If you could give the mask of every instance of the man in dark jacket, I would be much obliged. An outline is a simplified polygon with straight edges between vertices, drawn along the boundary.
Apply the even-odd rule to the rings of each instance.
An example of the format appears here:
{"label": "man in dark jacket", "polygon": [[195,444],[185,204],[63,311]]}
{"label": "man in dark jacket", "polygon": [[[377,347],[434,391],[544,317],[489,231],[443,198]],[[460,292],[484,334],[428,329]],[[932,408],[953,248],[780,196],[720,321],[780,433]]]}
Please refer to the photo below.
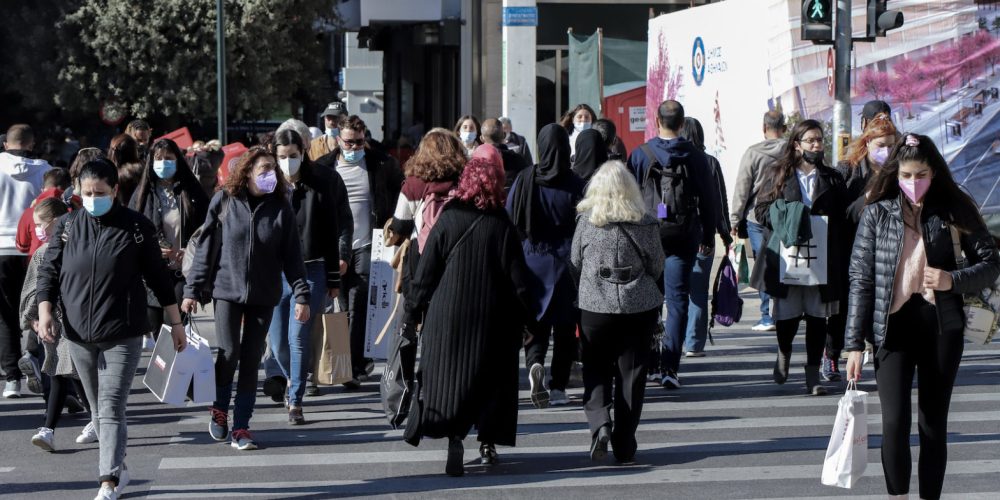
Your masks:
{"label": "man in dark jacket", "polygon": [[[677,374],[686,330],[690,288],[689,277],[698,253],[709,255],[714,252],[715,230],[717,219],[718,194],[705,153],[690,141],[680,137],[679,133],[685,121],[684,109],[678,101],[666,100],[657,109],[658,136],[633,151],[628,164],[643,190],[644,197],[647,201],[647,211],[661,220],[661,241],[666,257],[664,269],[665,300],[668,310],[660,362],[661,384],[666,388],[675,389],[681,387]],[[679,181],[684,194],[676,201],[677,206],[667,206],[666,201],[660,202],[660,194],[667,184],[660,181],[661,172],[665,181],[668,169],[673,171],[675,187]]]}
{"label": "man in dark jacket", "polygon": [[394,212],[404,178],[397,161],[392,157],[366,145],[366,126],[359,117],[353,115],[340,120],[337,148],[330,153],[316,160],[318,164],[335,169],[342,179],[347,192],[334,192],[334,198],[348,198],[353,217],[354,235],[351,252],[342,254],[342,292],[339,298],[342,308],[349,313],[352,365],[355,378],[344,385],[351,389],[358,388],[374,368],[374,361],[364,356],[372,235],[373,229],[381,229]]}
{"label": "man in dark jacket", "polygon": [[534,160],[526,138],[512,131],[512,123],[509,117],[500,117],[498,120],[503,128],[504,138],[502,143],[507,146],[509,150],[523,157],[526,165],[534,165]]}
{"label": "man in dark jacket", "polygon": [[500,151],[505,175],[505,196],[508,192],[519,172],[530,165],[525,160],[523,156],[510,150],[507,145],[503,143],[504,139],[504,130],[502,124],[496,119],[487,119],[482,123],[481,132],[481,137],[485,144],[491,145],[495,147]]}
{"label": "man in dark jacket", "polygon": [[[744,154],[741,160],[734,189],[731,217],[732,236],[749,238],[751,247],[755,258],[762,253],[764,228],[758,221],[754,210],[757,196],[760,191],[766,170],[779,159],[786,141],[783,137],[786,131],[785,118],[781,112],[776,110],[765,113],[763,120],[763,132],[765,140],[750,147]],[[759,291],[761,319],[751,329],[755,331],[774,331],[776,327],[770,315],[770,297],[764,291]]]}

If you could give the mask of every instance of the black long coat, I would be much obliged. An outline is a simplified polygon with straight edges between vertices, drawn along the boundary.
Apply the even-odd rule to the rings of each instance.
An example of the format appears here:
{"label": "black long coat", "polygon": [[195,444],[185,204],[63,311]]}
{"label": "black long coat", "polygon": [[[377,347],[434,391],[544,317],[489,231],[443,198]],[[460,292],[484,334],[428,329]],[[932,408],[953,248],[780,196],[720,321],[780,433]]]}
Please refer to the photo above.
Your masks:
{"label": "black long coat", "polygon": [[[819,286],[822,301],[826,303],[839,300],[844,286],[845,270],[843,266],[846,261],[842,254],[848,250],[839,243],[848,236],[845,232],[845,211],[848,202],[843,179],[834,169],[824,166],[819,166],[813,203],[809,213],[814,216],[828,216],[828,246],[827,250],[828,272],[828,284]],[[765,228],[762,248],[763,258],[756,260],[751,278],[751,285],[777,298],[787,298],[789,288],[780,281],[780,255],[768,249],[767,244],[773,231],[770,219],[770,207],[777,198],[768,196],[758,200],[755,209],[756,218]],[[803,201],[797,174],[793,174],[784,180],[782,197],[786,202]],[[760,192],[769,194],[772,190],[773,179],[765,182]]]}
{"label": "black long coat", "polygon": [[[474,425],[482,442],[514,446],[516,435],[518,396],[519,350],[522,341],[521,328],[526,318],[535,316],[528,308],[535,302],[527,285],[528,271],[517,230],[502,209],[484,212],[464,203],[452,202],[444,210],[430,233],[422,254],[406,305],[414,311],[426,311],[422,332],[422,350],[418,375],[420,382],[419,398],[411,412],[405,438],[415,446],[421,437],[439,438],[455,436],[463,439]],[[470,232],[465,234],[480,216],[480,220]]]}

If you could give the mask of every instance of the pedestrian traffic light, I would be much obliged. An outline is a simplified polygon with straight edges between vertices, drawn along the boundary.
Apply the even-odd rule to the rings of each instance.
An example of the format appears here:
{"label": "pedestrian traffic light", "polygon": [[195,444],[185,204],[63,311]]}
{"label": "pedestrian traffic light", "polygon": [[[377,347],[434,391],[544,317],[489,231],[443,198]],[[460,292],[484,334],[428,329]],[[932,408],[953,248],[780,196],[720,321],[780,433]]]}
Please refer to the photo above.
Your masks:
{"label": "pedestrian traffic light", "polygon": [[834,0],[802,0],[801,35],[802,40],[808,40],[817,43],[832,43],[834,39],[834,32],[833,28],[834,18],[833,6]]}
{"label": "pedestrian traffic light", "polygon": [[888,30],[900,28],[904,23],[904,17],[902,12],[895,10],[887,10],[887,0],[867,0],[867,28],[866,33],[868,38],[879,37],[885,37]]}

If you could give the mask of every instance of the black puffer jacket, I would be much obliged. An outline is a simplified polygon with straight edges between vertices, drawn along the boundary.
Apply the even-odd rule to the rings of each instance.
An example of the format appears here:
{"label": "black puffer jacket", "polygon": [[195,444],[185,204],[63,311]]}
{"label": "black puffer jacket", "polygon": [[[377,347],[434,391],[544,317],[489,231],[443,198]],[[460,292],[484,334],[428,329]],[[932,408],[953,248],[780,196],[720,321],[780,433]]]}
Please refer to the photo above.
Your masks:
{"label": "black puffer jacket", "polygon": [[[386,222],[393,214],[404,179],[404,176],[397,161],[392,157],[376,149],[366,147],[365,161],[367,166],[369,178],[371,197],[371,229],[382,228]],[[315,164],[329,168],[336,171],[337,162],[342,150],[338,147],[328,154],[316,160]],[[334,186],[334,195],[336,199],[349,199],[343,182]],[[362,214],[353,214],[355,218]],[[341,254],[345,256],[350,254]]]}
{"label": "black puffer jacket", "polygon": [[[897,267],[900,259],[904,226],[901,207],[902,197],[869,204],[863,211],[852,254],[849,274],[850,287],[845,351],[860,351],[865,349],[865,339],[879,347],[884,342]],[[962,294],[974,294],[991,285],[1000,273],[1000,259],[994,241],[984,225],[969,234],[961,233],[961,246],[970,263],[969,267],[957,270],[949,225],[950,215],[939,207],[926,204],[921,215],[927,266],[951,272],[954,287],[949,292],[934,292],[940,332],[960,333],[964,326],[963,301]]]}

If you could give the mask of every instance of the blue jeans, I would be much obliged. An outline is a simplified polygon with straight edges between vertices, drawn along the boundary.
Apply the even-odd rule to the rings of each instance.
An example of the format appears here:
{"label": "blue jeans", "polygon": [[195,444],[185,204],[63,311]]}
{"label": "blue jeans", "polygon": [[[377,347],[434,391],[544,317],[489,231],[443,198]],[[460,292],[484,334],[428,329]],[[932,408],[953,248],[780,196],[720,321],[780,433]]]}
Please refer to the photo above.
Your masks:
{"label": "blue jeans", "polygon": [[705,256],[698,252],[689,276],[689,297],[688,316],[684,346],[685,351],[700,352],[704,350],[707,339],[707,327],[709,320],[709,305],[708,301],[710,276],[714,262],[714,254]]}
{"label": "blue jeans", "polygon": [[[755,259],[762,255],[764,234],[764,229],[761,225],[747,220],[747,226],[748,234]],[[768,323],[774,323],[769,312],[770,298],[768,294],[763,291],[759,291],[761,319],[761,322]]]}
{"label": "blue jeans", "polygon": [[665,301],[667,309],[661,356],[661,370],[678,371],[686,327],[687,329],[690,285],[690,277],[696,258],[697,251],[667,255],[664,268]]}
{"label": "blue jeans", "polygon": [[310,360],[311,332],[314,315],[322,313],[326,292],[326,273],[323,261],[305,262],[305,277],[310,289],[310,318],[305,322],[299,322],[294,319],[294,311],[295,303],[292,290],[283,275],[282,280],[282,297],[274,310],[268,333],[270,347],[273,358],[281,373],[290,383],[288,393],[288,404],[294,406],[301,406],[306,384],[306,379],[310,370]]}

